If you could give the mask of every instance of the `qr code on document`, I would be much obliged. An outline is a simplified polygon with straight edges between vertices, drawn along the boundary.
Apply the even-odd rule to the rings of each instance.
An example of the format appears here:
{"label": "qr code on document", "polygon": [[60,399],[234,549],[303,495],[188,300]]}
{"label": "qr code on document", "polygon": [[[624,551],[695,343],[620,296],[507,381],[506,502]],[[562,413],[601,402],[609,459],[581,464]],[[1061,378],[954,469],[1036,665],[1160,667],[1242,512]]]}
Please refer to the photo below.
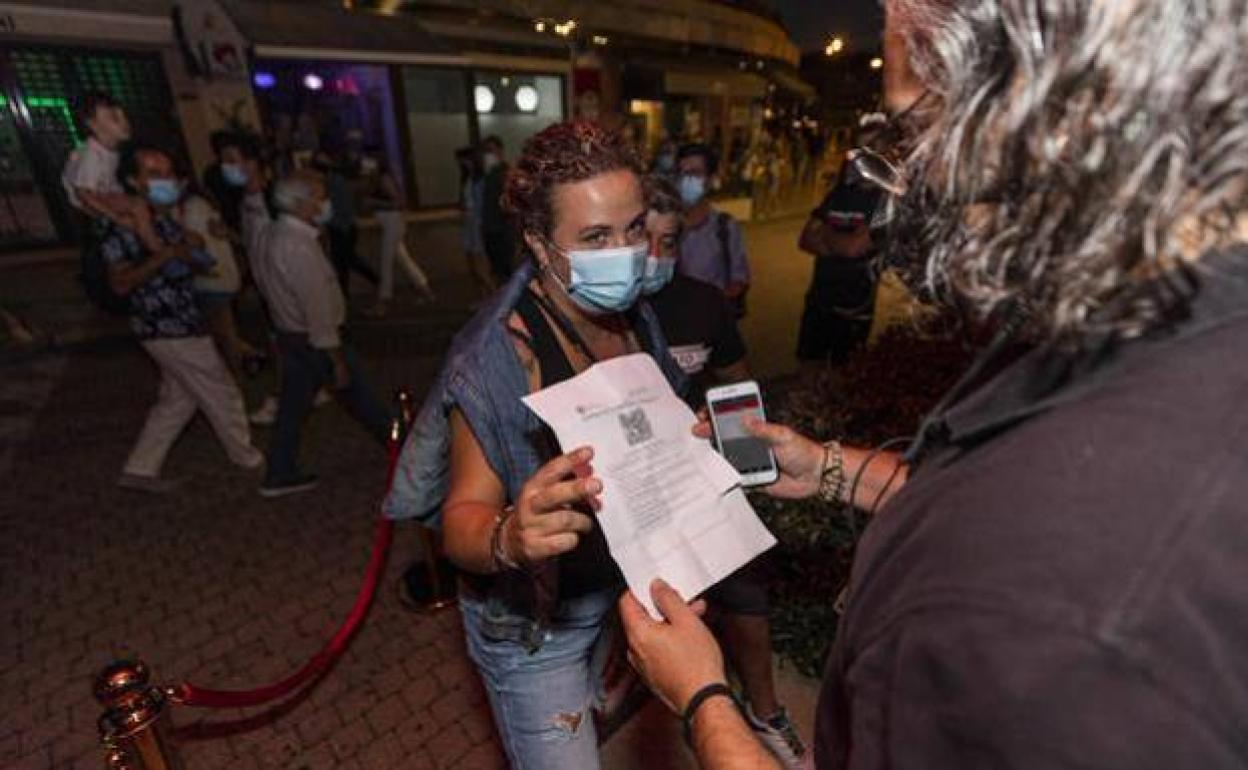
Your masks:
{"label": "qr code on document", "polygon": [[653,437],[653,429],[643,408],[638,408],[619,415],[619,421],[625,433],[627,443],[631,447],[647,442]]}

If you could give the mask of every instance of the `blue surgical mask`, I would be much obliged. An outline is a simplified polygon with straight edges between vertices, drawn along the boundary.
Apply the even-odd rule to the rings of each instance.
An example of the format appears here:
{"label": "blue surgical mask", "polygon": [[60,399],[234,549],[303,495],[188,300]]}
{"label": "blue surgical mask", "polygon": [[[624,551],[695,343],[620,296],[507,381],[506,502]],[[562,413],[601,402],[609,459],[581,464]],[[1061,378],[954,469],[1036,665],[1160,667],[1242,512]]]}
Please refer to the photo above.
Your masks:
{"label": "blue surgical mask", "polygon": [[682,201],[686,206],[691,206],[695,205],[705,197],[707,185],[707,181],[705,177],[689,175],[682,175],[679,180],[679,190]]}
{"label": "blue surgical mask", "polygon": [[243,167],[237,164],[223,164],[221,167],[222,176],[226,183],[235,187],[243,187],[247,185],[248,181],[248,177],[247,173]]}
{"label": "blue surgical mask", "polygon": [[566,287],[556,274],[552,273],[569,296],[581,309],[592,314],[618,313],[628,309],[635,303],[642,290],[642,283],[649,246],[644,242],[637,245],[606,249],[588,250],[574,250],[567,253],[571,268],[571,282]]}
{"label": "blue surgical mask", "polygon": [[332,201],[326,198],[323,202],[320,209],[315,218],[315,222],[319,225],[325,225],[333,218],[333,210]]}
{"label": "blue surgical mask", "polygon": [[178,181],[173,179],[150,179],[147,185],[147,198],[153,205],[162,206],[171,206],[177,203],[181,196],[181,187]]}
{"label": "blue surgical mask", "polygon": [[676,263],[675,258],[659,258],[652,255],[647,257],[644,275],[642,281],[642,292],[647,295],[652,295],[662,290],[673,279]]}

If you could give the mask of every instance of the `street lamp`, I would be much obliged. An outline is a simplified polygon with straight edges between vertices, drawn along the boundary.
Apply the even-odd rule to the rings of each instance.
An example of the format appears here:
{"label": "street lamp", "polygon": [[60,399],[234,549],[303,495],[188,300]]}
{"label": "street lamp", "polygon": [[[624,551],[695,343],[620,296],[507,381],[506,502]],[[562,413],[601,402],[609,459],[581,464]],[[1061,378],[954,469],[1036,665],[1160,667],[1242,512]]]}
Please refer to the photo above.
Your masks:
{"label": "street lamp", "polygon": [[877,57],[870,60],[870,68],[874,70],[882,69],[884,62],[882,58]]}
{"label": "street lamp", "polygon": [[843,51],[845,47],[845,42],[840,36],[834,36],[825,47],[825,55],[829,57],[835,56]]}

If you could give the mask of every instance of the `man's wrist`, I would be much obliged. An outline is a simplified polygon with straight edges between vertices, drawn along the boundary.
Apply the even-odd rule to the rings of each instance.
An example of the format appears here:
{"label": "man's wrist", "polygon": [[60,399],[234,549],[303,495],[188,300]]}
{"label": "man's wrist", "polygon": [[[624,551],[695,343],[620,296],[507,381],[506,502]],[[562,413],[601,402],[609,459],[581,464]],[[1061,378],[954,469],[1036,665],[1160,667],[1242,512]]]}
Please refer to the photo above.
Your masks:
{"label": "man's wrist", "polygon": [[729,686],[724,681],[716,681],[701,687],[690,696],[681,710],[682,723],[686,742],[693,748],[698,725],[704,723],[708,718],[713,720],[717,711],[727,706],[740,713],[740,708],[735,695]]}
{"label": "man's wrist", "polygon": [[822,446],[824,452],[817,495],[823,502],[834,504],[844,502],[847,496],[849,486],[845,466],[845,458],[843,448],[839,441],[829,441]]}

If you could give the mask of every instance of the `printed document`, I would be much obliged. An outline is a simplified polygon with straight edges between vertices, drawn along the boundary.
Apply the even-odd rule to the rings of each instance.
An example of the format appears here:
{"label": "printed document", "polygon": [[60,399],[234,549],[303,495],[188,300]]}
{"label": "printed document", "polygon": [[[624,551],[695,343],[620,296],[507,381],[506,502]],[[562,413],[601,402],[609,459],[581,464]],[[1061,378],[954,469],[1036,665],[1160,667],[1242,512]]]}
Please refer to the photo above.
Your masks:
{"label": "printed document", "polygon": [[654,617],[659,617],[651,602],[649,586],[654,578],[661,577],[688,600],[698,595],[775,544],[775,540],[754,512],[741,488],[741,475],[708,444],[690,433],[697,417],[672,389],[652,357],[641,352],[599,363],[572,379],[523,398],[524,403],[552,428],[565,452],[585,445],[594,448],[593,473],[603,482],[602,507],[595,516],[632,592]]}

